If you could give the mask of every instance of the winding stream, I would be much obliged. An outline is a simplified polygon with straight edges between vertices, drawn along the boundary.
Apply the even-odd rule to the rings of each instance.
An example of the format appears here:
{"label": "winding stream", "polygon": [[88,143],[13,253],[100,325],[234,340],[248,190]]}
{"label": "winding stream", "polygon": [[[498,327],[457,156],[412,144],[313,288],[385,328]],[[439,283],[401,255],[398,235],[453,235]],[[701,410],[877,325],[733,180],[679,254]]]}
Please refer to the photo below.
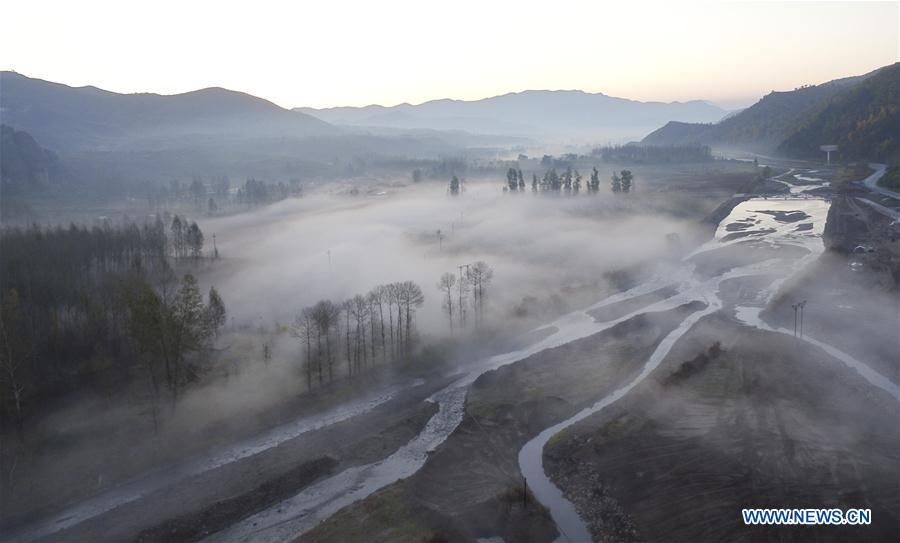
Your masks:
{"label": "winding stream", "polygon": [[[526,444],[519,452],[519,466],[537,500],[548,508],[560,532],[559,541],[580,542],[593,541],[587,526],[582,520],[575,507],[549,478],[543,469],[543,448],[553,436],[619,400],[651,373],[667,355],[675,343],[703,317],[721,309],[724,305],[717,292],[721,282],[729,278],[767,274],[777,269],[784,272],[760,293],[754,306],[738,306],[734,308],[738,320],[743,324],[769,331],[791,334],[787,329],[770,327],[759,318],[759,314],[770,302],[784,282],[819,256],[823,250],[822,236],[830,203],[825,200],[807,198],[803,193],[828,183],[798,187],[778,179],[791,188],[791,194],[801,197],[777,200],[754,198],[741,203],[721,222],[713,239],[685,257],[685,266],[693,268],[687,261],[700,254],[747,241],[747,237],[728,239],[728,225],[744,225],[751,230],[753,242],[776,246],[793,245],[805,248],[809,253],[793,262],[769,261],[732,270],[714,279],[680,292],[679,299],[704,301],[707,307],[690,315],[662,340],[645,364],[640,374],[631,381],[569,418],[546,429]],[[897,385],[846,353],[813,338],[801,338],[819,347],[857,372],[871,384],[886,391],[900,401],[900,390]],[[821,180],[797,174],[794,178],[808,183]],[[797,228],[799,220],[811,225],[807,228]],[[640,312],[659,309],[653,303]],[[806,215],[800,219],[790,215],[799,211]]]}
{"label": "winding stream", "polygon": [[[702,318],[724,308],[718,291],[722,282],[731,278],[781,273],[752,306],[734,308],[742,323],[771,331],[787,332],[769,327],[758,318],[759,313],[786,280],[822,252],[821,238],[829,203],[823,199],[802,197],[776,200],[751,199],[739,204],[719,226],[713,240],[698,248],[677,265],[661,270],[657,276],[627,291],[612,296],[588,308],[567,314],[541,329],[554,332],[528,347],[484,359],[468,366],[463,376],[427,399],[438,404],[438,410],[418,435],[384,460],[350,468],[307,487],[298,494],[206,538],[208,542],[258,541],[263,542],[289,541],[306,532],[341,509],[360,500],[398,480],[412,475],[426,463],[429,454],[462,423],[468,386],[486,372],[607,329],[643,313],[668,310],[693,301],[703,302],[706,306],[690,314],[660,342],[635,378],[568,419],[546,429],[524,446],[519,453],[519,465],[537,499],[549,509],[565,541],[588,541],[592,538],[576,510],[543,472],[543,447],[552,436],[622,398],[657,368],[676,342]],[[78,504],[28,532],[17,534],[12,541],[31,540],[46,536],[134,500],[184,478],[257,453],[303,433],[335,423],[372,409],[391,398],[398,391],[392,390],[382,395],[321,416],[305,418],[168,472],[149,475]],[[711,278],[695,273],[694,256],[749,240],[774,247],[788,245],[804,247],[809,253],[796,260],[774,259],[738,267]],[[677,290],[674,296],[653,303],[611,321],[599,322],[589,314],[595,309],[647,294],[668,286]],[[816,340],[805,337],[860,373],[866,380],[900,398],[896,385],[852,357]],[[753,237],[729,237],[726,225],[740,223]],[[803,222],[785,219],[785,213],[803,211]],[[822,185],[805,185],[805,191]]]}
{"label": "winding stream", "polygon": [[[288,541],[308,531],[343,507],[365,498],[385,486],[415,473],[425,462],[429,453],[444,441],[463,420],[467,387],[484,373],[525,358],[535,353],[595,334],[643,313],[671,309],[693,301],[705,302],[705,307],[690,314],[660,342],[637,377],[576,415],[545,430],[525,445],[519,455],[520,467],[537,499],[549,509],[560,530],[569,541],[590,541],[590,535],[574,507],[544,473],[542,462],[543,447],[553,435],[622,398],[657,367],[677,341],[702,318],[723,308],[718,292],[721,282],[731,278],[770,274],[775,268],[785,272],[766,290],[773,292],[793,273],[818,256],[822,249],[821,237],[829,205],[825,200],[805,197],[793,199],[752,199],[739,204],[719,227],[714,238],[689,255],[680,265],[661,271],[656,277],[629,290],[612,296],[586,309],[565,315],[547,326],[553,333],[529,347],[492,357],[471,365],[464,376],[428,399],[438,403],[439,409],[420,434],[388,458],[368,465],[351,468],[305,489],[295,496],[209,537],[207,542]],[[776,259],[736,268],[712,278],[699,277],[690,259],[700,254],[748,240],[728,238],[723,225],[742,220],[760,234],[752,237],[754,242],[774,246],[787,244],[807,248],[808,254],[792,263]],[[588,313],[594,309],[654,292],[662,287],[675,287],[677,294],[608,322],[599,322]],[[808,227],[799,228],[795,217],[784,218],[787,213],[802,211]],[[871,370],[854,359],[855,366]],[[803,190],[817,187],[808,185]]]}

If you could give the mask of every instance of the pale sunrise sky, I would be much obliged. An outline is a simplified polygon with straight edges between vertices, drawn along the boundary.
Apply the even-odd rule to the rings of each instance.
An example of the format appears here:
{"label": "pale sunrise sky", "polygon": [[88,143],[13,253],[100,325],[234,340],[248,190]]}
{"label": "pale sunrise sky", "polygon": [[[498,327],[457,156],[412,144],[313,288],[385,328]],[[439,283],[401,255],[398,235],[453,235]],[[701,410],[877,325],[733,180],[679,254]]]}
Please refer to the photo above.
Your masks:
{"label": "pale sunrise sky", "polygon": [[708,100],[727,107],[747,106],[771,90],[783,90],[865,72],[900,60],[900,2],[582,2],[562,0],[543,2],[336,0],[312,2],[232,1],[81,1],[0,0],[0,69],[76,86],[91,85],[118,92],[153,92],[172,94],[216,85],[255,94],[285,107],[415,103],[438,98],[475,99],[524,89],[577,89],[642,100]]}

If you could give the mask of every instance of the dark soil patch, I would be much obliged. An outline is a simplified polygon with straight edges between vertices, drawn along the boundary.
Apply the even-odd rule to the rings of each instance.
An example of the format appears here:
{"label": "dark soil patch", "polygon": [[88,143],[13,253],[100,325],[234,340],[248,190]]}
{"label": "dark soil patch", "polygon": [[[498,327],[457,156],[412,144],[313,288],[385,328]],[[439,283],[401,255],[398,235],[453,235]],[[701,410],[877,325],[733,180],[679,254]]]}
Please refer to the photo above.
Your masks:
{"label": "dark soil patch", "polygon": [[296,494],[300,490],[320,478],[333,472],[338,463],[336,459],[326,456],[306,462],[275,479],[267,481],[249,492],[238,496],[217,502],[200,511],[184,515],[143,531],[135,539],[136,543],[169,542],[177,542],[186,543],[198,541],[249,516]]}

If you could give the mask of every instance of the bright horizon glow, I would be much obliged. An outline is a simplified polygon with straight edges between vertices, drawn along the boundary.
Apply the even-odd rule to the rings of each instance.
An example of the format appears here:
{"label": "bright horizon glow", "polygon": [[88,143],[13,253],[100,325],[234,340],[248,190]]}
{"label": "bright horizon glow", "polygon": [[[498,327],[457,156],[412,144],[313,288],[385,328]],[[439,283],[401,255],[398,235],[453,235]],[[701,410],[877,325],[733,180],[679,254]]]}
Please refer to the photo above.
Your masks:
{"label": "bright horizon glow", "polygon": [[265,98],[285,107],[419,103],[437,98],[475,99],[532,89],[576,89],[644,101],[707,100],[727,108],[748,106],[772,90],[785,90],[867,72],[900,60],[900,5],[896,2],[757,2],[605,3],[562,0],[548,4],[461,1],[440,6],[414,1],[353,2],[341,0],[305,5],[261,0],[251,3],[203,0],[186,2],[167,0],[137,4],[106,0],[27,2],[0,0],[5,23],[0,38],[0,69],[74,86],[90,85],[121,93],[150,92],[173,94],[209,87],[223,87]]}

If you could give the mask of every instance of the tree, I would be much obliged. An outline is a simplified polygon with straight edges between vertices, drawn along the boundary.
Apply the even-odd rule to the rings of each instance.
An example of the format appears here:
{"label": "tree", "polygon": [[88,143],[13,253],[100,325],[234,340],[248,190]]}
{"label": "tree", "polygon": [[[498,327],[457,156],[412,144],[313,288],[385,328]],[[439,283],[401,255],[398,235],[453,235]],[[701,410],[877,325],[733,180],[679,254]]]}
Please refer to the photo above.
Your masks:
{"label": "tree", "polygon": [[447,272],[442,275],[436,287],[445,294],[443,306],[448,315],[451,333],[453,332],[453,288],[456,284],[456,276],[452,273]]}
{"label": "tree", "polygon": [[518,184],[518,188],[521,192],[525,190],[525,183],[523,173],[520,168],[517,170]]}
{"label": "tree", "polygon": [[344,337],[345,335],[345,354],[349,376],[353,376],[353,364],[351,346],[351,326],[350,326],[352,314],[352,310],[353,302],[349,299],[342,302],[341,307],[344,316],[345,324]]}
{"label": "tree", "polygon": [[3,296],[0,304],[0,342],[0,382],[3,386],[4,400],[6,400],[20,440],[24,440],[24,420],[23,411],[24,397],[28,387],[25,375],[26,363],[31,353],[26,337],[26,332],[21,313],[18,293],[15,289],[11,289],[7,296]]}
{"label": "tree", "polygon": [[483,319],[484,301],[486,290],[492,280],[493,274],[493,270],[488,264],[483,261],[478,261],[471,266],[471,278],[473,293],[473,305],[479,319]]}
{"label": "tree", "polygon": [[307,390],[311,390],[312,382],[312,376],[314,368],[314,363],[312,355],[312,340],[313,332],[315,327],[312,308],[307,307],[295,318],[291,332],[292,336],[300,340],[306,347],[305,374],[306,374]]}
{"label": "tree", "polygon": [[531,188],[532,186],[532,192],[537,194],[538,190],[538,179],[536,174],[533,174],[532,183]]}
{"label": "tree", "polygon": [[572,168],[568,166],[562,177],[562,184],[565,191],[567,193],[571,192],[572,188],[573,176]]}
{"label": "tree", "polygon": [[629,170],[621,170],[621,192],[627,193],[631,191],[633,187],[633,173]]}
{"label": "tree", "polygon": [[552,168],[545,173],[544,180],[545,190],[558,191],[561,189],[561,181],[559,176],[555,169],[556,168]]}
{"label": "tree", "polygon": [[214,198],[210,197],[208,200],[207,205],[208,214],[211,215],[215,215],[218,210],[218,206]]}
{"label": "tree", "polygon": [[449,193],[452,195],[457,195],[460,193],[461,187],[459,178],[455,175],[453,175],[450,182],[449,189]]}
{"label": "tree", "polygon": [[367,298],[357,293],[350,301],[350,307],[351,313],[354,319],[355,344],[354,357],[356,361],[357,371],[360,367],[360,362],[364,367],[367,362],[366,337],[367,320],[369,317]]}
{"label": "tree", "polygon": [[227,321],[227,315],[224,303],[216,288],[211,286],[208,295],[208,302],[205,311],[205,316],[206,326],[210,328],[214,335],[218,336],[218,331]]}
{"label": "tree", "polygon": [[401,283],[399,288],[401,293],[400,297],[405,309],[406,325],[406,349],[408,353],[411,348],[412,325],[415,309],[424,304],[424,295],[420,286],[411,281],[405,281]]}
{"label": "tree", "polygon": [[204,243],[204,237],[202,232],[196,222],[192,222],[188,228],[186,234],[186,244],[190,251],[192,257],[199,258],[202,254],[202,250]]}
{"label": "tree", "polygon": [[576,168],[574,172],[574,180],[572,185],[574,193],[578,194],[581,188],[582,181],[582,177]]}
{"label": "tree", "polygon": [[[316,367],[318,374],[318,379],[320,386],[323,384],[323,377],[324,369],[323,358],[328,367],[329,381],[333,380],[333,373],[334,353],[332,347],[332,331],[336,326],[340,312],[340,307],[329,300],[322,300],[315,304],[311,309],[311,317],[315,326],[317,350],[316,353]],[[325,347],[323,353],[323,338]]]}
{"label": "tree", "polygon": [[386,352],[386,338],[384,322],[384,303],[386,300],[386,287],[383,285],[379,285],[372,290],[369,295],[370,299],[377,306],[379,318],[382,356],[384,357]]}
{"label": "tree", "polygon": [[510,191],[514,191],[518,190],[518,178],[517,173],[515,168],[510,167],[507,172],[507,184]]}
{"label": "tree", "polygon": [[611,181],[611,190],[617,193],[622,191],[622,185],[621,180],[616,172],[614,172]]}
{"label": "tree", "polygon": [[186,228],[181,218],[177,215],[175,215],[172,221],[170,228],[172,236],[173,253],[176,258],[184,256],[185,248],[185,234]]}
{"label": "tree", "polygon": [[[469,265],[459,266],[459,273],[457,283],[457,291],[458,295],[456,309],[459,324],[461,329],[465,327],[466,315],[466,304],[465,302],[468,297],[470,282]],[[466,274],[462,273],[465,268]]]}
{"label": "tree", "polygon": [[423,174],[421,169],[417,168],[416,168],[412,171],[411,176],[413,183],[417,183],[421,182],[423,178]]}
{"label": "tree", "polygon": [[396,357],[396,345],[394,332],[393,305],[397,297],[396,294],[396,287],[394,283],[383,286],[383,301],[387,302],[389,321],[389,332],[392,351],[392,356]]}

